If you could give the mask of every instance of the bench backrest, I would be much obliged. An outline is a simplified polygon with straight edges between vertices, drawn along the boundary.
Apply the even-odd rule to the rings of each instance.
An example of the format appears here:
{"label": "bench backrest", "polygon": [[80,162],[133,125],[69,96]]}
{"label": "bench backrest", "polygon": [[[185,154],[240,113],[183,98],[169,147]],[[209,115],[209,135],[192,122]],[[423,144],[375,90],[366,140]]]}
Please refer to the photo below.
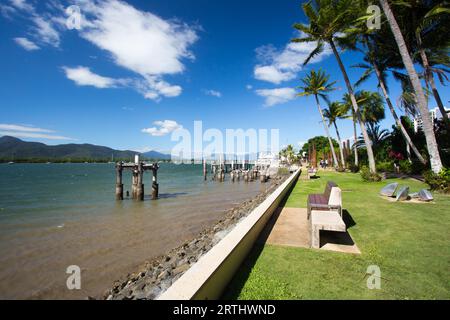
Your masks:
{"label": "bench backrest", "polygon": [[328,205],[342,207],[342,192],[340,188],[338,187],[332,187],[328,201]]}
{"label": "bench backrest", "polygon": [[324,192],[324,196],[328,199],[329,199],[331,192],[331,191],[333,187],[337,187],[337,184],[331,181],[328,181]]}

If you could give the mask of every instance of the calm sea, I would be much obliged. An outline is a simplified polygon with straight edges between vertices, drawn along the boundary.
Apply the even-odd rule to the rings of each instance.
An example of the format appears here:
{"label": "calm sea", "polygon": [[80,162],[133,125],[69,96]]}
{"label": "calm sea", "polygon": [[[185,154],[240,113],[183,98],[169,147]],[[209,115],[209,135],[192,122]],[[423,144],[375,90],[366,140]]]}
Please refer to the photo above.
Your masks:
{"label": "calm sea", "polygon": [[[127,199],[121,202],[115,201],[115,173],[113,164],[0,164],[0,299],[28,298],[49,299],[82,299],[88,296],[98,296],[110,287],[114,281],[137,269],[145,260],[164,253],[194,236],[205,227],[217,221],[226,210],[238,203],[257,194],[266,186],[259,183],[241,183],[203,181],[201,165],[184,165],[162,164],[158,174],[160,189],[160,200],[150,200],[151,186],[151,172],[145,175],[146,198],[143,203]],[[77,265],[82,269],[81,290],[68,290],[66,284],[67,277],[66,270],[69,265]],[[124,173],[124,190],[131,190],[131,175]]]}

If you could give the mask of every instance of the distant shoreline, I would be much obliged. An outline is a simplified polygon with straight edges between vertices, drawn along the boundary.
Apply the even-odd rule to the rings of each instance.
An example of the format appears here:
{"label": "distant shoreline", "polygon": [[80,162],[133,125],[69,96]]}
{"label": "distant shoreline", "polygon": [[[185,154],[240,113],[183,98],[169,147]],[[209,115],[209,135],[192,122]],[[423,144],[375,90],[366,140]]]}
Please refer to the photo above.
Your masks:
{"label": "distant shoreline", "polygon": [[[121,161],[128,162],[133,160],[127,159],[120,159],[113,161],[105,159],[47,159],[18,159],[14,160],[8,159],[0,159],[0,164],[8,164],[12,162],[15,164],[36,164],[59,163],[68,163],[66,164],[75,163],[115,163]],[[169,163],[172,161],[165,159],[145,159],[145,158],[141,161],[156,162],[162,162]]]}

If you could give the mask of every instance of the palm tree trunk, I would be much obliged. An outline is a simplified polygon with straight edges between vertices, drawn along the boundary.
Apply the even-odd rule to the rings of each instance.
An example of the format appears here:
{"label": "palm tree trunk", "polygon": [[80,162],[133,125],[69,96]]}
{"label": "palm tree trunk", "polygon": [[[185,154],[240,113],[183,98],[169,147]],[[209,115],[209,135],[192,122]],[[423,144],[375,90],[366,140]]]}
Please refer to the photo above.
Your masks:
{"label": "palm tree trunk", "polygon": [[341,161],[343,169],[345,169],[345,162],[343,150],[342,145],[342,143],[339,132],[336,122],[334,121],[333,123],[334,125],[338,140],[340,153]]}
{"label": "palm tree trunk", "polygon": [[372,64],[374,68],[379,84],[389,108],[397,125],[398,125],[403,136],[405,140],[414,153],[420,161],[424,164],[426,164],[426,161],[420,153],[412,141],[408,133],[404,127],[395,110],[389,96],[384,82],[377,64],[372,61]]}
{"label": "palm tree trunk", "polygon": [[353,146],[354,154],[354,163],[357,168],[359,165],[359,161],[358,150],[356,146],[356,143],[358,139],[357,132],[356,122],[357,122],[354,109],[352,107],[352,116],[353,126],[354,142]]}
{"label": "palm tree trunk", "polygon": [[317,104],[318,110],[322,119],[322,120],[327,137],[329,141],[330,147],[332,153],[334,165],[336,168],[338,165],[338,163],[336,155],[334,148],[334,146],[332,142],[331,137],[329,133],[328,127],[325,121],[318,97],[319,96],[315,95],[316,102]]}
{"label": "palm tree trunk", "polygon": [[374,155],[372,147],[371,141],[368,135],[360,114],[358,105],[354,94],[353,89],[344,66],[341,60],[338,52],[332,39],[330,39],[329,42],[335,56],[337,60],[345,81],[348,90],[355,114],[357,120],[358,120],[365,143],[367,151],[369,163],[369,168],[371,173],[376,173],[376,168]]}
{"label": "palm tree trunk", "polygon": [[415,92],[419,110],[423,124],[423,129],[426,139],[428,152],[430,156],[430,160],[431,168],[434,173],[439,173],[442,169],[442,165],[432,122],[430,116],[426,98],[422,86],[410,55],[407,48],[406,44],[400,29],[387,0],[379,0],[398,46],[403,63],[408,72],[409,77]]}
{"label": "palm tree trunk", "polygon": [[428,58],[425,51],[421,46],[421,44],[422,44],[420,35],[416,35],[417,41],[420,48],[419,51],[423,64],[425,74],[425,78],[426,80],[430,85],[432,89],[433,95],[444,120],[445,125],[446,124],[447,128],[450,128],[450,124],[449,119],[444,106],[441,99],[435,83],[433,73],[431,72],[429,63]]}

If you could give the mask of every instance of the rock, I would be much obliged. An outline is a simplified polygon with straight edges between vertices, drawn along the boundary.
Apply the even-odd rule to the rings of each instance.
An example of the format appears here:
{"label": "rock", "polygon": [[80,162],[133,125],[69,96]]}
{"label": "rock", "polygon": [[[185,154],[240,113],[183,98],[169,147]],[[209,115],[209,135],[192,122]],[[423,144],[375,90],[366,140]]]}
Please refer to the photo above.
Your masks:
{"label": "rock", "polygon": [[170,276],[170,272],[167,270],[162,271],[158,276],[157,279],[164,279]]}
{"label": "rock", "polygon": [[156,298],[160,295],[162,291],[160,287],[156,286],[152,287],[145,291],[145,298],[150,300],[154,300]]}
{"label": "rock", "polygon": [[161,289],[161,291],[165,291],[171,286],[172,282],[171,280],[165,280],[161,282],[159,286]]}
{"label": "rock", "polygon": [[179,266],[175,269],[174,269],[172,274],[175,275],[186,272],[190,267],[190,265],[188,264],[184,264]]}

